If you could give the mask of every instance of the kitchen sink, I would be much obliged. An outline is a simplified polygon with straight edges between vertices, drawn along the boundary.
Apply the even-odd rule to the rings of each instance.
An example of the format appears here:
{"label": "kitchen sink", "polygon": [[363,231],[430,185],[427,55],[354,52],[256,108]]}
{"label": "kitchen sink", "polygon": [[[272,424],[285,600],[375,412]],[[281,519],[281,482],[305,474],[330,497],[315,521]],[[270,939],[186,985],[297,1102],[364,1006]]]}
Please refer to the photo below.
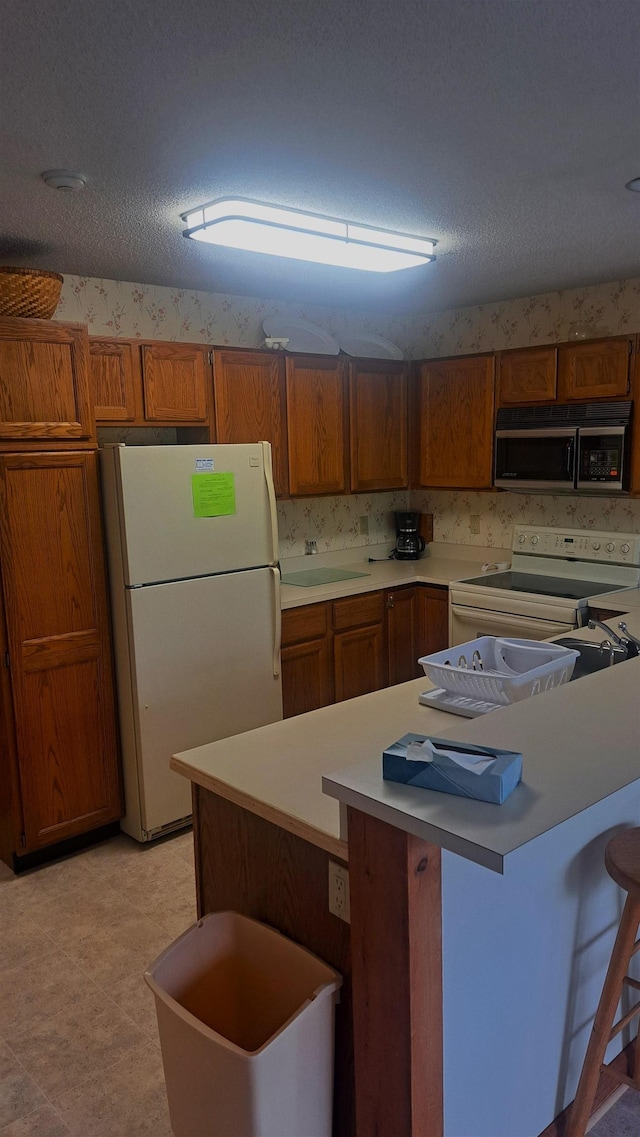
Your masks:
{"label": "kitchen sink", "polygon": [[599,643],[584,641],[571,637],[566,637],[553,641],[559,645],[579,651],[572,676],[572,680],[588,675],[625,661],[630,658],[625,649],[614,645],[612,649],[602,649]]}

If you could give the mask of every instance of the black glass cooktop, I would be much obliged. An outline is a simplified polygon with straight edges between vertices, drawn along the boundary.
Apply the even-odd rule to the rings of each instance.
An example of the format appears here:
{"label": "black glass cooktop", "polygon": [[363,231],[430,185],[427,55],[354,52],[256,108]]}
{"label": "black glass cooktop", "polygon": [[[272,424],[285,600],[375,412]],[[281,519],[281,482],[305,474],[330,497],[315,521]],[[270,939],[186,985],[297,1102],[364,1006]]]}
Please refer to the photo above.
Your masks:
{"label": "black glass cooktop", "polygon": [[595,581],[574,580],[542,575],[508,571],[469,579],[458,583],[517,592],[579,600],[609,592],[619,590],[620,585],[605,584]]}

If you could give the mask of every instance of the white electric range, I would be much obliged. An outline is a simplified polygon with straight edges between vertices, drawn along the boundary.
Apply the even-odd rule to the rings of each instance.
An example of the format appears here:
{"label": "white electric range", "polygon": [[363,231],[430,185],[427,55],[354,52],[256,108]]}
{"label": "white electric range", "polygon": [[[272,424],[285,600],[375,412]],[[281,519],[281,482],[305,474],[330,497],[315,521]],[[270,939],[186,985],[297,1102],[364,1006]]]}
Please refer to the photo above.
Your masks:
{"label": "white electric range", "polygon": [[541,640],[561,635],[585,624],[589,597],[624,588],[637,587],[640,582],[640,535],[524,526],[517,526],[514,531],[512,564],[509,571],[488,573],[482,576],[451,583],[449,595],[449,646],[469,641],[483,635],[496,635]]}

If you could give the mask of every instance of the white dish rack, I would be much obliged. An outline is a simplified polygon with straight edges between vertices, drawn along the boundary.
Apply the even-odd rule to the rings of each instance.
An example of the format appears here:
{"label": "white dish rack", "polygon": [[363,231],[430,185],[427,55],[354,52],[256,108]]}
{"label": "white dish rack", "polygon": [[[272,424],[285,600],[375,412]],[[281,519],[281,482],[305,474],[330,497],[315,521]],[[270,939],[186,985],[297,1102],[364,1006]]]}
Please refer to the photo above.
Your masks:
{"label": "white dish rack", "polygon": [[425,673],[438,688],[420,695],[420,702],[469,717],[473,717],[557,687],[570,680],[579,652],[559,645],[530,640],[484,636],[419,659]]}

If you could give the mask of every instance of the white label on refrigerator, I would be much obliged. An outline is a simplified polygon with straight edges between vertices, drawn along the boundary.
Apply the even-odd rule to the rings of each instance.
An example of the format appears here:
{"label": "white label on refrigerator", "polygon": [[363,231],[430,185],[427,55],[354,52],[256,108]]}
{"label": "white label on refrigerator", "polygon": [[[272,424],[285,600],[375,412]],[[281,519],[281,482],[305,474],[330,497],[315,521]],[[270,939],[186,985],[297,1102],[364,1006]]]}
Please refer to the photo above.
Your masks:
{"label": "white label on refrigerator", "polygon": [[196,472],[205,472],[214,470],[214,460],[211,456],[206,458],[196,458],[195,463]]}

